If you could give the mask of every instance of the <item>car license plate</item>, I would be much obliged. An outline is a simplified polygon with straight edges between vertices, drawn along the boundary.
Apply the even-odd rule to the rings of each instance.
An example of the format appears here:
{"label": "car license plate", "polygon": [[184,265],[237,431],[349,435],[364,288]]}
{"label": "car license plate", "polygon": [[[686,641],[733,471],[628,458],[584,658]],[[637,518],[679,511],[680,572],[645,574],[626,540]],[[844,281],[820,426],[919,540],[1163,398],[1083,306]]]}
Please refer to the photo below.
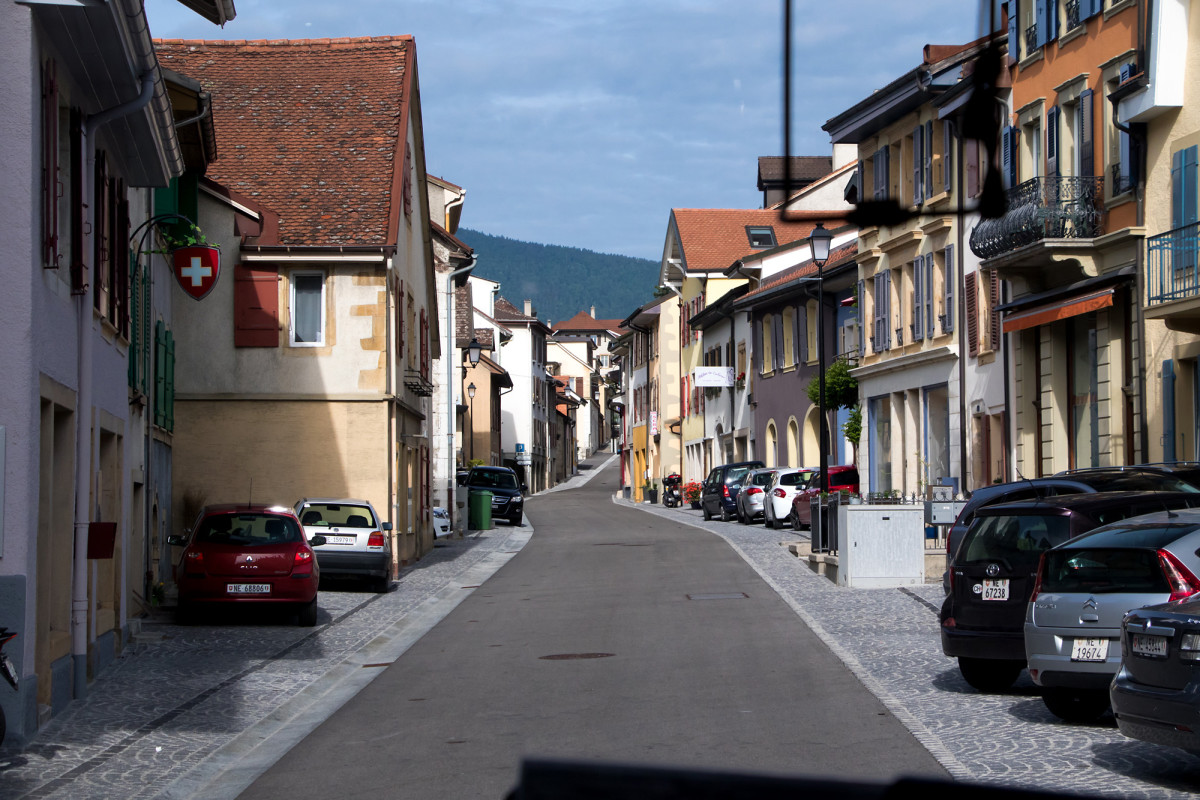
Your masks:
{"label": "car license plate", "polygon": [[1071,657],[1072,661],[1098,662],[1107,660],[1109,640],[1105,638],[1074,638]]}
{"label": "car license plate", "polygon": [[326,535],[326,544],[341,545],[354,545],[356,542],[356,536],[351,536]]}
{"label": "car license plate", "polygon": [[270,584],[227,584],[227,593],[232,594],[269,594],[271,589]]}
{"label": "car license plate", "polygon": [[1131,648],[1132,652],[1139,655],[1165,657],[1168,655],[1168,644],[1167,637],[1134,634],[1131,638]]}
{"label": "car license plate", "polygon": [[1007,601],[1009,598],[1009,593],[1010,579],[983,579],[982,586],[981,599],[985,601]]}

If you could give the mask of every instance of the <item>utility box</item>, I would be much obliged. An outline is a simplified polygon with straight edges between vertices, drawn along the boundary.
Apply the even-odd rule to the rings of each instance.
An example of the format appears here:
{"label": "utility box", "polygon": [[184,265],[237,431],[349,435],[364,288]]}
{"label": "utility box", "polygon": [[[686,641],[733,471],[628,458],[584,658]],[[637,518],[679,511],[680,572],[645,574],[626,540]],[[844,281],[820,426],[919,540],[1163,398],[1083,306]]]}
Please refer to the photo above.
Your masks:
{"label": "utility box", "polygon": [[853,588],[888,588],[924,584],[925,578],[924,505],[846,505],[838,507],[838,584]]}
{"label": "utility box", "polygon": [[493,527],[491,511],[493,494],[489,491],[472,489],[469,496],[468,528],[472,530],[489,530]]}

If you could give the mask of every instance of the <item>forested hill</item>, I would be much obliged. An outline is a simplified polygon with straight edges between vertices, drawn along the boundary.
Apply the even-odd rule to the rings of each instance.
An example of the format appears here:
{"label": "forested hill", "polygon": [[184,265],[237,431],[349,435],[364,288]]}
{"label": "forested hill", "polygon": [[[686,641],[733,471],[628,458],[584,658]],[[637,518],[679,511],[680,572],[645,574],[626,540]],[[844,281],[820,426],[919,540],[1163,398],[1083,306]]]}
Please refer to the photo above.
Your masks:
{"label": "forested hill", "polygon": [[652,300],[660,263],[651,260],[601,253],[578,248],[531,243],[460,228],[455,236],[474,249],[479,262],[472,274],[501,283],[500,294],[521,310],[525,299],[531,299],[539,319],[553,323],[568,319],[581,311],[587,312],[594,305],[597,319],[623,319],[641,305]]}

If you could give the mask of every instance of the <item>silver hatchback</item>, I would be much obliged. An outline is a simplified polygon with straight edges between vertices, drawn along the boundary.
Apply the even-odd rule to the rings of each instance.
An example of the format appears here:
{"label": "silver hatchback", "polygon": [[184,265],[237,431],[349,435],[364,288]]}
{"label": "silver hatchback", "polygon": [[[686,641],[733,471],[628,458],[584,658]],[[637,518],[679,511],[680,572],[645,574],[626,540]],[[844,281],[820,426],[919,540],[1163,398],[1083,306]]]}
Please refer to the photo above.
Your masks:
{"label": "silver hatchback", "polygon": [[308,540],[319,534],[325,537],[325,543],[313,547],[323,578],[345,577],[366,579],[373,591],[386,592],[392,583],[393,557],[388,533],[393,529],[391,523],[380,521],[370,502],[359,499],[303,498],[294,506]]}
{"label": "silver hatchback", "polygon": [[1025,647],[1030,677],[1042,688],[1044,702],[1051,712],[1063,719],[1086,722],[1103,714],[1109,705],[1109,685],[1121,665],[1121,621],[1129,610],[1178,600],[1200,593],[1200,508],[1150,514],[1106,525],[1043,553],[1024,628]]}

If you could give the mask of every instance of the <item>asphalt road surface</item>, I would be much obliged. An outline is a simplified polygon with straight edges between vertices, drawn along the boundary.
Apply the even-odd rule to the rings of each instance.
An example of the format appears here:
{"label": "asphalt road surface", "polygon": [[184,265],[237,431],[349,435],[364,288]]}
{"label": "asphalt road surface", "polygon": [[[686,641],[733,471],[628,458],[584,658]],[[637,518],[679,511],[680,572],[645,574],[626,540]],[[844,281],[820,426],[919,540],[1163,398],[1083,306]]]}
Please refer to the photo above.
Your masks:
{"label": "asphalt road surface", "polygon": [[350,701],[258,778],[242,796],[249,798],[502,798],[516,783],[522,758],[545,757],[874,781],[906,775],[946,778],[942,767],[722,539],[689,526],[611,503],[619,475],[613,464],[581,488],[534,497],[525,511],[536,533],[523,550]]}

